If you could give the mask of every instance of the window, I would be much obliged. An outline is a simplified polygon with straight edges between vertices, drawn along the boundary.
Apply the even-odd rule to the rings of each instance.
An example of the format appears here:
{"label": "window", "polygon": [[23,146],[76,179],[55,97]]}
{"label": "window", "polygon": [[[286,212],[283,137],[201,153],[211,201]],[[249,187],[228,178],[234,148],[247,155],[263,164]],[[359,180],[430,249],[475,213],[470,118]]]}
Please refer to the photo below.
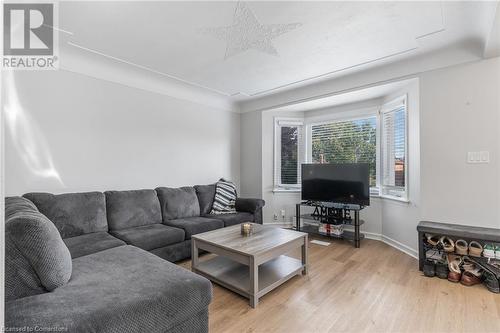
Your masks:
{"label": "window", "polygon": [[[407,98],[403,96],[382,106],[379,113],[376,109],[356,118],[338,119],[309,124],[304,128],[302,120],[293,119],[275,118],[275,146],[274,179],[275,190],[299,190],[301,182],[301,164],[307,160],[311,163],[369,163],[370,194],[407,201],[408,177],[407,155],[408,151],[407,132]],[[303,137],[303,131],[307,132],[307,137]]]}
{"label": "window", "polygon": [[302,141],[302,129],[303,125],[301,121],[294,119],[281,119],[277,118],[275,121],[275,164],[274,177],[275,189],[282,189],[287,190],[299,188],[301,183],[300,170],[300,166],[304,159],[304,151]]}
{"label": "window", "polygon": [[376,171],[377,143],[376,120],[374,116],[364,118],[338,121],[324,123],[311,126],[311,163],[368,163],[370,175],[370,186],[375,188],[377,184]]}
{"label": "window", "polygon": [[406,199],[407,177],[407,145],[406,106],[406,98],[401,98],[385,105],[381,111],[381,166],[382,170],[381,189],[381,194],[384,195]]}

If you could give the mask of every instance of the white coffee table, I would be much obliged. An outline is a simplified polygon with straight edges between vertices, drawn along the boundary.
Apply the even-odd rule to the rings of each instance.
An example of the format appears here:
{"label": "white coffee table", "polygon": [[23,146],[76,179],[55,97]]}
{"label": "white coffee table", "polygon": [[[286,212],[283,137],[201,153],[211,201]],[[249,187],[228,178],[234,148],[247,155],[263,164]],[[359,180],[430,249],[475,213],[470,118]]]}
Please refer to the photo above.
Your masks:
{"label": "white coffee table", "polygon": [[[254,230],[253,235],[245,237],[240,234],[240,224],[192,236],[192,271],[197,273],[220,285],[250,299],[250,306],[255,307],[258,303],[259,298],[296,275],[307,274],[307,256],[308,234],[271,226],[265,226],[253,223]],[[204,250],[218,255],[212,258],[203,261],[199,261],[198,250]],[[301,248],[301,259],[294,258],[285,254],[297,248]]]}

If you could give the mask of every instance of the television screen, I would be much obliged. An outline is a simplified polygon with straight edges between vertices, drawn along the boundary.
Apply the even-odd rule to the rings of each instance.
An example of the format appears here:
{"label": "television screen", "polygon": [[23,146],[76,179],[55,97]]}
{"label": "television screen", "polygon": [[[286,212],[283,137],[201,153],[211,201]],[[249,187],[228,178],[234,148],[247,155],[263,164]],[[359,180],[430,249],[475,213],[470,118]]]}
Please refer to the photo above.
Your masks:
{"label": "television screen", "polygon": [[354,204],[364,206],[368,206],[370,202],[369,173],[369,165],[366,163],[347,163],[345,164],[302,164],[302,200],[348,204]]}

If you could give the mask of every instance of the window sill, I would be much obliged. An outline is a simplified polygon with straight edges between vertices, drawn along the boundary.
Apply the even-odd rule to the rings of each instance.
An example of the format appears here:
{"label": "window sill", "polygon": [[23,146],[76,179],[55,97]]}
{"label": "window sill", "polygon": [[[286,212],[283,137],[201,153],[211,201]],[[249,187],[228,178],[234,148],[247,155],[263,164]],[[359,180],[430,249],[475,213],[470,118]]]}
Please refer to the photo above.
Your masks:
{"label": "window sill", "polygon": [[[407,203],[408,205],[411,201],[407,199],[394,196],[384,195],[374,194],[370,194],[370,198],[373,199],[377,199],[388,200],[403,203]],[[301,189],[299,188],[273,188],[272,193],[301,193]]]}
{"label": "window sill", "polygon": [[289,188],[280,187],[276,188],[273,188],[272,192],[275,193],[301,193],[301,189],[299,188]]}
{"label": "window sill", "polygon": [[376,198],[386,200],[394,201],[402,203],[407,203],[409,204],[410,202],[411,201],[406,198],[402,198],[394,196],[382,195],[370,195],[370,198]]}

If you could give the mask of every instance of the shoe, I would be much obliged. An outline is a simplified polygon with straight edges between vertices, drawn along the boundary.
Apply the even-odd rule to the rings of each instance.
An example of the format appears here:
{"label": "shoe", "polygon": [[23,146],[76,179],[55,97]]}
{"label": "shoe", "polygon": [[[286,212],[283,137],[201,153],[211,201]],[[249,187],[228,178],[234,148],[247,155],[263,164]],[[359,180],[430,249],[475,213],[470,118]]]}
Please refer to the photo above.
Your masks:
{"label": "shoe", "polygon": [[496,255],[495,246],[491,244],[486,244],[484,248],[483,255],[484,257],[489,258],[495,258]]}
{"label": "shoe", "polygon": [[427,243],[433,246],[436,246],[438,244],[439,240],[439,236],[430,234],[427,234],[425,235],[427,239]]}
{"label": "shoe", "polygon": [[451,253],[449,252],[454,252],[455,248],[455,246],[454,241],[450,238],[446,236],[442,236],[439,241],[445,252]]}
{"label": "shoe", "polygon": [[498,263],[492,260],[481,257],[476,257],[471,259],[471,260],[475,262],[476,266],[477,266],[483,270],[483,282],[488,290],[495,293],[500,293],[500,269],[497,265]]}
{"label": "shoe", "polygon": [[437,260],[441,260],[443,259],[443,255],[440,250],[432,248],[426,251],[426,259],[431,259],[437,261]]}
{"label": "shoe", "polygon": [[434,277],[436,273],[436,266],[434,261],[432,260],[427,259],[424,263],[423,270],[424,275],[427,277]]}
{"label": "shoe", "polygon": [[435,266],[435,275],[442,279],[447,279],[449,274],[448,264],[443,260],[441,260],[437,262]]}
{"label": "shoe", "polygon": [[474,269],[475,269],[475,264],[469,257],[465,256],[464,256],[462,258],[461,268],[465,271],[470,271]]}
{"label": "shoe", "polygon": [[447,279],[451,282],[456,283],[460,282],[462,277],[462,273],[458,273],[454,271],[449,271]]}
{"label": "shoe", "polygon": [[472,286],[481,283],[481,275],[477,275],[475,274],[480,274],[479,272],[475,273],[473,272],[475,271],[465,271],[462,275],[462,277],[460,283],[463,285],[468,286]]}
{"label": "shoe", "polygon": [[[475,257],[480,257],[482,252],[483,252],[483,248],[481,244],[476,241],[471,241],[469,244],[469,255]],[[494,247],[493,249],[493,257],[494,255]]]}
{"label": "shoe", "polygon": [[485,270],[483,274],[484,278],[483,284],[485,285],[488,290],[494,293],[500,293],[500,285],[499,281],[495,275],[491,272],[487,270]]}
{"label": "shoe", "polygon": [[457,240],[455,244],[455,252],[460,255],[468,255],[468,244],[465,240],[459,239],[461,240]]}
{"label": "shoe", "polygon": [[457,283],[461,281],[462,273],[460,267],[462,261],[460,257],[457,257],[451,260],[449,256],[449,260],[448,269],[449,267],[448,280],[451,282]]}

